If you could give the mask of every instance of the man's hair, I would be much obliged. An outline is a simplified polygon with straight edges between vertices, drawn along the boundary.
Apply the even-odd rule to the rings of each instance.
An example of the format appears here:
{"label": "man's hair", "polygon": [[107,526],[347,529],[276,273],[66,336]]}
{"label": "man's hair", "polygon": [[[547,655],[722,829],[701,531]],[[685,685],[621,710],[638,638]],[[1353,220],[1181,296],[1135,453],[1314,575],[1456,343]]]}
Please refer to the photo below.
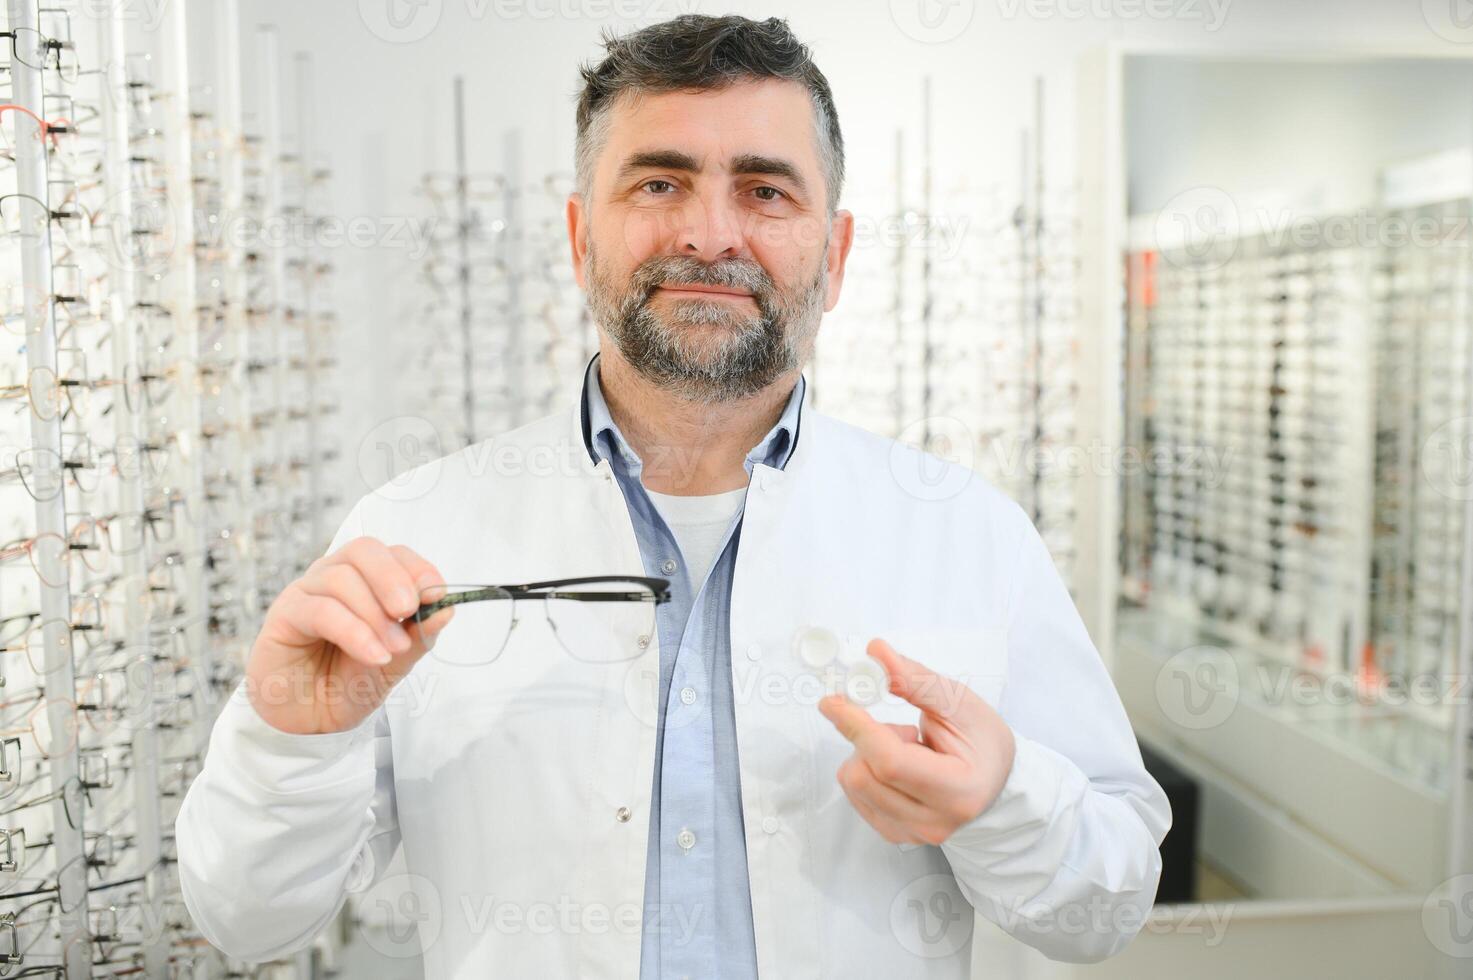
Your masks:
{"label": "man's hair", "polygon": [[594,162],[605,143],[612,106],[622,93],[714,90],[741,81],[774,78],[800,82],[809,91],[814,109],[818,153],[827,186],[827,204],[831,215],[836,207],[844,176],[843,142],[830,85],[811,57],[810,50],[793,35],[785,20],[773,17],[759,22],[737,15],[714,17],[688,13],[618,38],[606,29],[602,38],[607,55],[600,63],[579,66],[584,85],[578,99],[575,162],[578,191],[587,199],[592,189]]}

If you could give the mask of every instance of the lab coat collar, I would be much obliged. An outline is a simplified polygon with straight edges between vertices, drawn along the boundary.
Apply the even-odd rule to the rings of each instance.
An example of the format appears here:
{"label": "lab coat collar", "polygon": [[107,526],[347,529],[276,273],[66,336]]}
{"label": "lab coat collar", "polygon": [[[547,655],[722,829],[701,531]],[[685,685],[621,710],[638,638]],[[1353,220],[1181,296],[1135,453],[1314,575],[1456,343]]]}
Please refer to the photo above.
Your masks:
{"label": "lab coat collar", "polygon": [[[642,462],[625,440],[613,419],[602,394],[597,368],[599,354],[595,353],[585,367],[579,392],[577,414],[579,429],[585,450],[595,467],[608,459],[611,450],[620,457],[613,461],[637,477],[642,469]],[[780,470],[786,469],[797,449],[801,432],[808,386],[805,377],[801,374],[778,421],[744,458],[744,468],[750,477],[757,466]]]}

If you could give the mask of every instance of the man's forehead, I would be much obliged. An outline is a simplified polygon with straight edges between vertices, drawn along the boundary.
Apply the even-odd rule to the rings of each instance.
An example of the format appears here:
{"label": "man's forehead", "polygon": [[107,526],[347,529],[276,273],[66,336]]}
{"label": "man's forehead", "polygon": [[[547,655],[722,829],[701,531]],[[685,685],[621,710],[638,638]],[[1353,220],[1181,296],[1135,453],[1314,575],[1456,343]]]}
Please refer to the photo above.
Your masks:
{"label": "man's forehead", "polygon": [[[621,167],[630,155],[674,148],[671,140],[708,141],[713,138],[723,143],[720,159],[707,159],[707,149],[693,145],[680,147],[706,165],[727,166],[738,156],[750,154],[799,157],[796,162],[811,162],[816,156],[813,106],[806,89],[798,83],[781,79],[764,79],[738,82],[712,89],[663,92],[625,91],[613,104],[610,119],[608,148],[616,151],[606,155],[606,163]],[[810,137],[795,141],[794,136]]]}

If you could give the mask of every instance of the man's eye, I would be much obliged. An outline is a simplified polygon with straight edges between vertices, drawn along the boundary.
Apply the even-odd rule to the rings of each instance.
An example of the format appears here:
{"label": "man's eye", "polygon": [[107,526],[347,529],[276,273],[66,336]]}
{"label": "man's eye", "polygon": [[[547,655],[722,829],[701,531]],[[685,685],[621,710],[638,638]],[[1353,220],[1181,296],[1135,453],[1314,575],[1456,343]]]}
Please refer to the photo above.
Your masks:
{"label": "man's eye", "polygon": [[[674,185],[667,181],[660,179],[648,181],[642,187],[647,190],[654,188],[660,187],[673,189]],[[663,191],[656,190],[655,193],[659,194]]]}
{"label": "man's eye", "polygon": [[754,193],[758,195],[760,199],[766,202],[771,202],[779,200],[783,195],[781,191],[771,186],[763,185],[754,189]]}

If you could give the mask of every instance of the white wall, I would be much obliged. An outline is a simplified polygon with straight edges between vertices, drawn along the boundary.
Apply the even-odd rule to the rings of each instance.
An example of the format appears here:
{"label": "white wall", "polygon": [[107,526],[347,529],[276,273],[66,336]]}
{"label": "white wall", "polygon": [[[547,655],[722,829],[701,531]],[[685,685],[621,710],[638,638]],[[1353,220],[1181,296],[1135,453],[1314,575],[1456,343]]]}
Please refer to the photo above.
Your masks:
{"label": "white wall", "polygon": [[1473,143],[1473,63],[1450,61],[1367,60],[1288,63],[1237,59],[1191,60],[1168,56],[1142,56],[1127,60],[1125,78],[1129,214],[1159,211],[1174,196],[1195,187],[1214,186],[1237,198],[1251,199],[1265,191],[1286,191],[1320,197],[1328,208],[1356,209],[1376,199],[1376,172],[1390,164]]}

